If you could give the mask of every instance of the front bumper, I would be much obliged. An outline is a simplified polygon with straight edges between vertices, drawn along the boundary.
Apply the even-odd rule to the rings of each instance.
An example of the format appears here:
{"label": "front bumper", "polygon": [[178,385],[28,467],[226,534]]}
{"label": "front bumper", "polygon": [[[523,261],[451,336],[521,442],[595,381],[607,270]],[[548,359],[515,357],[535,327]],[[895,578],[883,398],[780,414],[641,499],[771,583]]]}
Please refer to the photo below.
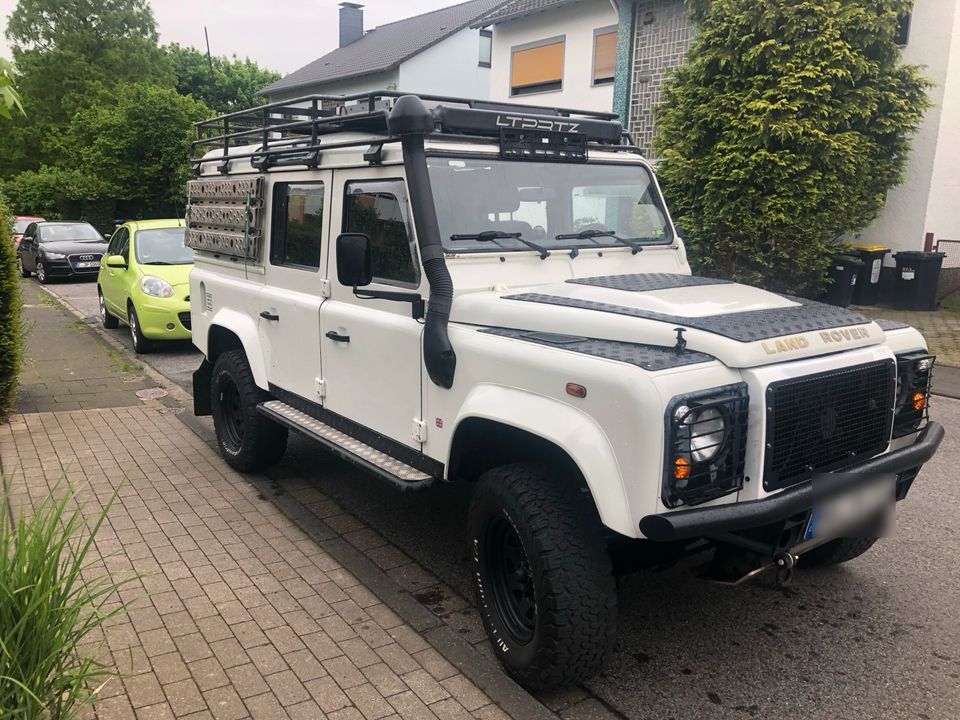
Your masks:
{"label": "front bumper", "polygon": [[[812,509],[814,500],[813,482],[808,480],[767,498],[724,505],[659,514],[648,515],[641,519],[638,527],[647,539],[664,542],[705,537],[773,524]],[[826,477],[826,492],[837,492],[857,484],[866,477],[881,474],[898,475],[898,500],[906,490],[899,486],[913,480],[918,469],[934,455],[942,441],[945,433],[943,426],[931,421],[917,436],[916,440],[912,445],[871,459],[860,465]]]}
{"label": "front bumper", "polygon": [[192,337],[190,326],[190,302],[176,298],[160,299],[151,297],[147,302],[144,295],[140,297],[139,302],[135,301],[138,316],[144,337],[155,340],[186,340]]}
{"label": "front bumper", "polygon": [[75,267],[71,261],[66,259],[51,259],[44,257],[39,260],[44,264],[46,271],[48,277],[65,278],[69,277],[76,278],[82,278],[97,279],[99,272],[99,263],[96,267],[86,268],[81,268]]}

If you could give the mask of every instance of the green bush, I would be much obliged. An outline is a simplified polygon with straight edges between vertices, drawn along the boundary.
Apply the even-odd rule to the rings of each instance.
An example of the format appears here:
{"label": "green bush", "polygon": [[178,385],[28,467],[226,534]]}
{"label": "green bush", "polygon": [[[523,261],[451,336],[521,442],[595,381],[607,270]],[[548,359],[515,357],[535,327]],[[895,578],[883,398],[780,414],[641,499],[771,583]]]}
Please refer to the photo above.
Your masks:
{"label": "green bush", "polygon": [[927,84],[917,67],[904,65],[894,39],[899,17],[911,10],[911,0],[689,0],[698,28],[686,61],[666,87],[659,111],[657,149],[663,160],[657,169],[676,220],[686,229],[692,266],[702,272],[800,294],[816,294],[837,242],[868,225],[881,211],[887,189],[901,181],[910,139],[928,105]]}
{"label": "green bush", "polygon": [[126,610],[126,604],[117,601],[116,591],[135,577],[116,582],[108,575],[89,578],[95,558],[92,542],[116,496],[90,521],[85,517],[86,504],[72,491],[57,498],[59,486],[31,512],[21,511],[18,518],[13,514],[8,490],[0,494],[0,720],[47,718],[51,720],[69,720],[80,715],[95,699],[99,688],[117,673],[86,654],[94,650],[103,624]]}
{"label": "green bush", "polygon": [[2,422],[13,408],[16,396],[23,349],[23,328],[21,316],[21,294],[15,252],[10,235],[9,213],[1,195],[0,198],[0,422]]}

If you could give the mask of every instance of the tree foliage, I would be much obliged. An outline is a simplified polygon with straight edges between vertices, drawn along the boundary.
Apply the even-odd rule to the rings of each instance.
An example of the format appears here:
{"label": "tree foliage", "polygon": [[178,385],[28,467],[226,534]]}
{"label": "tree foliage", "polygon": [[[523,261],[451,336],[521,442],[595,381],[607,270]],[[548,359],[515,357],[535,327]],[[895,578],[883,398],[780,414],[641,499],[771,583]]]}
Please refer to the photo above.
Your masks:
{"label": "tree foliage", "polygon": [[14,86],[14,75],[13,66],[6,60],[0,57],[0,117],[7,119],[11,119],[13,112],[18,110],[22,115],[23,111],[22,102],[20,97]]}
{"label": "tree foliage", "polygon": [[165,48],[172,64],[177,91],[184,95],[191,95],[219,113],[225,113],[265,103],[267,99],[256,95],[257,91],[280,78],[279,73],[263,69],[247,58],[240,60],[235,56],[232,60],[225,57],[213,57],[208,61],[207,55],[196,49],[173,44]]}
{"label": "tree foliage", "polygon": [[913,0],[690,0],[699,25],[686,62],[666,87],[658,118],[657,148],[663,159],[658,171],[677,221],[686,228],[692,265],[700,271],[795,293],[813,293],[822,282],[824,271],[839,238],[863,228],[879,214],[887,190],[901,180],[912,134],[927,107],[927,84],[917,67],[903,64],[894,38],[898,17],[909,11]]}

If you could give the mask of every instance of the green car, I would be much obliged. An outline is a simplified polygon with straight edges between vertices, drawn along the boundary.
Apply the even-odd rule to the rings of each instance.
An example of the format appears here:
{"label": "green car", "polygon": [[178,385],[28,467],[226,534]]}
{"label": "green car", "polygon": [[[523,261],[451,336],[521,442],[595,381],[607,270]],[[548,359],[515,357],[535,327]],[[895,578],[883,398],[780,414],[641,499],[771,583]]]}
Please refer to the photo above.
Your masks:
{"label": "green car", "polygon": [[99,311],[102,324],[107,329],[116,328],[121,320],[129,326],[134,349],[138,353],[149,352],[156,340],[185,340],[191,337],[189,294],[189,274],[193,266],[193,251],[185,245],[185,224],[183,219],[128,221],[116,230],[101,261],[98,278]]}

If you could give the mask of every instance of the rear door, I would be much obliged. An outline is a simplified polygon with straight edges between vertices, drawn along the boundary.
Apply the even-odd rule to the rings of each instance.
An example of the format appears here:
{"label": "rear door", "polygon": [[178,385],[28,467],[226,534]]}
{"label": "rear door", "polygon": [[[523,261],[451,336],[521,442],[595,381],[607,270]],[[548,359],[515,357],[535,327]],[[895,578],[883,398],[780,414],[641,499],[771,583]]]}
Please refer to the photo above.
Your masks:
{"label": "rear door", "polygon": [[324,275],[321,270],[325,263],[330,213],[330,171],[311,172],[305,179],[278,180],[272,184],[270,198],[270,244],[265,264],[265,284],[259,295],[258,331],[262,347],[266,350],[269,382],[274,386],[318,403],[322,400],[318,391],[321,374],[320,308],[324,301]]}
{"label": "rear door", "polygon": [[[420,440],[412,434],[413,422],[421,416],[421,347],[422,323],[412,317],[412,305],[407,302],[357,298],[350,287],[340,285],[336,276],[336,245],[332,242],[328,265],[331,297],[321,310],[322,352],[326,397],[325,406],[334,412],[405,445],[420,449]],[[373,282],[368,289],[419,291],[426,282],[421,275],[406,190],[401,167],[394,177],[384,178],[384,168],[365,168],[334,172],[334,183],[341,198],[333,210],[332,226],[339,232],[357,232],[367,234],[371,239]]]}

